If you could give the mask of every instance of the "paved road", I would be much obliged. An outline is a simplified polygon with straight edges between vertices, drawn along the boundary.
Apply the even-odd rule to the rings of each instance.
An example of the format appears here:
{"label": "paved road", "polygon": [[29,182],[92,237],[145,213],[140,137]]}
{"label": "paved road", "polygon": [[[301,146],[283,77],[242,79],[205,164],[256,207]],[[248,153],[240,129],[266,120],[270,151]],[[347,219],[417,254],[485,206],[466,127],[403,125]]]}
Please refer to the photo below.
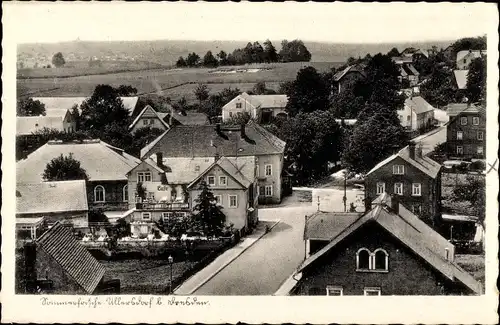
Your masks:
{"label": "paved road", "polygon": [[[259,209],[259,216],[260,220],[273,219],[280,219],[281,221],[272,231],[257,242],[210,280],[192,294],[197,295],[272,295],[300,264],[303,260],[305,251],[303,236],[305,215],[313,213],[317,210],[317,203],[313,200],[311,204],[300,206],[277,208]],[[343,211],[343,205],[339,205],[342,201],[343,191],[337,190],[322,190],[314,191],[316,197],[320,195],[320,208],[325,211],[332,210]],[[363,192],[350,190],[348,194],[348,202],[355,199],[357,194]]]}
{"label": "paved road", "polygon": [[419,136],[413,139],[418,145],[418,143],[422,144],[422,151],[423,155],[425,155],[432,151],[437,144],[441,143],[446,142],[447,136],[446,126],[440,126],[437,130],[433,130],[425,134]]}

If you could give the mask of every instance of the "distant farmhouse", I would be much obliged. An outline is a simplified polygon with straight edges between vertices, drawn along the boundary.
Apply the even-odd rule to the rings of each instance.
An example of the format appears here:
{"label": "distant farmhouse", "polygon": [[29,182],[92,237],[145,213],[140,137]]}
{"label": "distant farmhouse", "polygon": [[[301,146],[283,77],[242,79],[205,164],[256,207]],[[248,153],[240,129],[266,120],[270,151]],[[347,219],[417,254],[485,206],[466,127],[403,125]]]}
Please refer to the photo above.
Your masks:
{"label": "distant farmhouse", "polygon": [[486,137],[486,111],[485,107],[469,103],[454,103],[447,106],[447,113],[450,119],[447,125],[447,140],[448,152],[450,156],[459,158],[480,159],[485,159]]}
{"label": "distant farmhouse", "polygon": [[411,96],[405,100],[403,109],[397,111],[401,124],[405,129],[411,131],[415,131],[427,128],[433,124],[434,120],[434,112],[435,108],[426,101],[422,97],[418,96]]}
{"label": "distant farmhouse", "polygon": [[333,77],[334,83],[332,87],[335,88],[337,93],[339,93],[346,88],[347,84],[352,84],[362,79],[367,78],[362,65],[351,65],[346,67],[346,68],[342,70],[337,72]]}
{"label": "distant farmhouse", "polygon": [[463,51],[459,51],[456,56],[456,65],[458,70],[468,70],[469,68],[470,63],[475,59],[483,57],[487,54],[485,50],[465,50]]}
{"label": "distant farmhouse", "polygon": [[222,107],[222,118],[223,122],[227,121],[241,113],[246,112],[250,114],[251,118],[255,119],[259,123],[266,123],[271,121],[271,119],[280,116],[287,117],[286,107],[288,100],[287,95],[250,95],[244,92]]}

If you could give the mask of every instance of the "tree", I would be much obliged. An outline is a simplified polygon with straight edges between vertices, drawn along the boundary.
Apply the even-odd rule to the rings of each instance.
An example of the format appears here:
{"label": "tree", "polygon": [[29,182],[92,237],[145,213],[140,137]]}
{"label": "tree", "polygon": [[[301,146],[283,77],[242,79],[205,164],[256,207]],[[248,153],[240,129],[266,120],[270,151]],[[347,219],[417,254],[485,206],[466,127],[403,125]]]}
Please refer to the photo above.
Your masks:
{"label": "tree", "polygon": [[52,64],[56,67],[58,68],[64,66],[65,62],[63,55],[61,52],[57,52],[52,58]]}
{"label": "tree", "polygon": [[260,63],[264,62],[264,50],[262,46],[261,46],[259,42],[254,42],[252,46],[252,55],[251,62],[254,63]]}
{"label": "tree", "polygon": [[200,56],[195,53],[194,52],[189,54],[188,55],[186,61],[187,66],[191,67],[195,67],[199,65],[200,61]]}
{"label": "tree", "polygon": [[117,94],[120,96],[126,97],[129,96],[133,96],[137,94],[137,89],[129,85],[120,85],[117,89]]}
{"label": "tree", "polygon": [[227,120],[224,124],[229,125],[238,125],[238,126],[247,124],[251,119],[251,114],[245,111],[243,112],[239,112],[235,114]]}
{"label": "tree", "polygon": [[79,180],[88,180],[88,176],[85,170],[81,167],[80,162],[74,159],[70,152],[69,156],[64,156],[61,154],[60,156],[53,159],[47,164],[42,176],[45,181],[56,181]]}
{"label": "tree", "polygon": [[200,229],[204,235],[211,237],[221,235],[223,229],[225,224],[226,218],[220,207],[218,207],[213,193],[205,181],[201,181],[198,188],[201,191],[199,195],[195,200],[196,204],[193,209],[194,214],[193,219],[196,228]]}
{"label": "tree", "polygon": [[436,65],[430,75],[420,87],[421,96],[432,105],[439,108],[445,106],[450,103],[455,101],[460,100],[457,86],[454,80],[453,71],[445,65]]}
{"label": "tree", "polygon": [[206,114],[210,117],[220,116],[222,112],[222,107],[241,93],[240,89],[228,87],[229,88],[224,88],[220,93],[210,95],[208,99],[200,107],[200,111]]}
{"label": "tree", "polygon": [[258,81],[254,86],[252,90],[252,93],[256,95],[262,95],[266,93],[266,86],[265,82],[261,81]]}
{"label": "tree", "polygon": [[176,67],[186,67],[187,65],[187,64],[183,57],[182,56],[180,57],[179,58],[176,63]]}
{"label": "tree", "polygon": [[228,65],[228,56],[226,52],[222,50],[217,54],[217,57],[219,65]]}
{"label": "tree", "polygon": [[264,58],[264,62],[269,63],[277,62],[278,60],[278,55],[276,49],[273,45],[271,41],[268,39],[263,43],[264,45],[264,51],[263,56]]}
{"label": "tree", "polygon": [[478,220],[484,227],[485,215],[485,196],[486,186],[484,177],[477,177],[470,175],[466,177],[466,182],[456,186],[453,191],[452,200],[456,202],[464,201],[469,203],[473,212],[478,219]]}
{"label": "tree", "polygon": [[279,94],[288,94],[291,90],[293,86],[293,81],[285,81],[281,83],[280,84],[278,91]]}
{"label": "tree", "polygon": [[288,95],[288,102],[286,108],[290,115],[294,116],[300,112],[312,112],[316,110],[325,110],[329,108],[329,100],[330,90],[329,90],[320,74],[312,67],[307,67],[300,70],[297,75],[296,80],[291,85],[286,94]]}
{"label": "tree", "polygon": [[460,51],[465,50],[486,50],[486,36],[480,36],[482,37],[477,37],[471,38],[471,37],[459,39],[451,45],[454,54],[455,54]]}
{"label": "tree", "polygon": [[33,100],[32,98],[28,98],[20,100],[17,103],[17,115],[20,116],[38,116],[42,115],[44,116],[46,115],[45,104],[44,104],[37,100]]}
{"label": "tree", "polygon": [[309,62],[311,59],[311,54],[307,48],[301,40],[294,40],[289,42],[285,39],[282,43],[282,48],[279,53],[280,60],[283,62]]}
{"label": "tree", "polygon": [[218,63],[217,59],[214,57],[211,51],[207,51],[203,59],[203,66],[208,67],[216,67]]}
{"label": "tree", "polygon": [[132,142],[128,146],[124,148],[130,154],[134,156],[140,156],[140,150],[160,136],[160,135],[164,133],[164,130],[157,128],[152,128],[148,126],[148,127],[139,128],[134,132],[132,138]]}
{"label": "tree", "polygon": [[387,56],[391,57],[395,57],[400,56],[400,54],[397,48],[396,49],[395,47],[391,49],[387,54]]}
{"label": "tree", "polygon": [[209,90],[207,85],[205,84],[197,84],[199,85],[195,88],[194,93],[196,97],[199,101],[201,107],[202,102],[208,99],[209,97]]}
{"label": "tree", "polygon": [[364,173],[368,171],[381,161],[407,144],[407,136],[399,121],[396,111],[381,106],[369,110],[375,113],[364,120],[358,120],[356,127],[349,139],[349,144],[342,154],[342,164],[347,167],[350,171]]}
{"label": "tree", "polygon": [[467,75],[467,96],[469,101],[473,103],[486,100],[486,61],[482,58],[477,58],[472,61],[469,67],[469,71]]}

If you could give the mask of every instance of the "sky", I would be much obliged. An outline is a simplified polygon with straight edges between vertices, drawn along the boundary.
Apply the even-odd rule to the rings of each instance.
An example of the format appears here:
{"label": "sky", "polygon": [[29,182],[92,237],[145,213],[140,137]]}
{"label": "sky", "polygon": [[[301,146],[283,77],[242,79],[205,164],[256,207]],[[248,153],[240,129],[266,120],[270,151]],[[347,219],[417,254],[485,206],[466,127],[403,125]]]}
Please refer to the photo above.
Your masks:
{"label": "sky", "polygon": [[62,3],[19,2],[15,3],[2,3],[4,10],[4,27],[15,34],[16,43],[55,42],[77,40],[109,41],[132,40],[231,40],[296,39],[337,43],[388,43],[392,42],[449,40],[461,37],[484,35],[497,13],[495,4],[409,3],[373,4],[347,3],[297,3],[293,2],[277,3],[202,3],[177,2],[163,3],[142,2],[138,3],[91,3],[87,2],[73,3]]}

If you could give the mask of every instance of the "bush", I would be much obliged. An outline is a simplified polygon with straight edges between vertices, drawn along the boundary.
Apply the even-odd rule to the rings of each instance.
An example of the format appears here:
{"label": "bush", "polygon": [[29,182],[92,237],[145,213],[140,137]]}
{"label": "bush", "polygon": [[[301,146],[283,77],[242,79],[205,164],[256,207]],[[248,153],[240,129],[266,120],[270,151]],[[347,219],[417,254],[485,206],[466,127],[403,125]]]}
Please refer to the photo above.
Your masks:
{"label": "bush", "polygon": [[469,169],[472,171],[482,171],[486,169],[486,165],[485,162],[481,161],[482,160],[478,160],[473,162],[469,165]]}

